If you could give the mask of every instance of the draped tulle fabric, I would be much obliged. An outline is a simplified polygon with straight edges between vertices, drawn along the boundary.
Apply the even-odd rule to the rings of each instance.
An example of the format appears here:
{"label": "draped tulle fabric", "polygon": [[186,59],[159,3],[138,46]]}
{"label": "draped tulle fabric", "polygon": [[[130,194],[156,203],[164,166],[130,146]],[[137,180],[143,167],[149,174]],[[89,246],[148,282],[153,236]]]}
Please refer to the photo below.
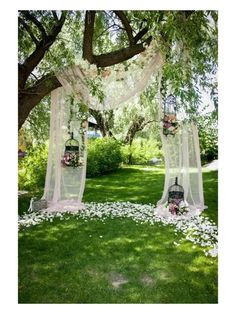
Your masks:
{"label": "draped tulle fabric", "polygon": [[[71,67],[57,74],[57,77],[62,85],[62,87],[58,88],[51,93],[51,108],[50,131],[48,160],[44,194],[42,198],[47,200],[48,210],[53,211],[66,211],[64,210],[74,211],[83,208],[82,200],[85,184],[86,175],[87,143],[86,134],[84,134],[85,147],[83,151],[83,158],[84,162],[83,166],[78,168],[66,167],[61,167],[61,162],[64,151],[65,142],[68,138],[68,133],[67,126],[69,117],[70,109],[69,95],[75,98],[77,102],[81,102],[91,108],[98,110],[106,110],[116,108],[140,93],[147,85],[153,74],[160,70],[163,61],[160,54],[156,52],[143,68],[138,65],[134,68],[132,72],[126,71],[121,80],[114,80],[114,77],[108,77],[101,79],[101,87],[102,91],[105,96],[104,100],[101,102],[98,97],[91,94],[84,71],[78,66]],[[74,133],[74,137],[79,140],[81,146],[82,140],[81,136],[77,131],[81,126],[81,121],[77,120],[72,121],[72,126]]]}
{"label": "draped tulle fabric", "polygon": [[81,150],[80,154],[83,161],[83,165],[77,168],[69,167],[63,167],[61,163],[65,148],[65,143],[69,136],[67,127],[70,114],[70,104],[69,99],[63,88],[58,88],[51,93],[51,110],[50,127],[49,150],[44,194],[42,198],[47,200],[48,206],[50,210],[77,210],[83,207],[81,203],[84,191],[86,172],[86,131],[82,134],[78,131],[81,130],[81,125],[82,121],[75,119],[71,121],[71,127],[74,133],[74,137],[79,141],[80,147],[83,147],[83,140],[85,143],[85,149]]}
{"label": "draped tulle fabric", "polygon": [[[69,167],[62,167],[61,162],[65,147],[65,143],[68,138],[68,131],[67,127],[70,111],[70,103],[67,97],[70,95],[90,108],[98,110],[105,110],[114,109],[122,105],[133,97],[139,95],[145,88],[148,84],[153,74],[159,75],[159,91],[156,92],[160,95],[161,68],[163,64],[163,60],[160,53],[155,53],[143,68],[137,66],[123,75],[122,79],[115,79],[112,75],[104,77],[101,81],[100,87],[102,90],[104,97],[102,101],[98,96],[92,94],[84,71],[78,66],[71,67],[57,74],[58,79],[63,86],[53,91],[51,95],[51,113],[49,147],[48,160],[44,194],[42,198],[47,200],[48,210],[53,211],[63,211],[67,210],[72,211],[83,208],[82,199],[85,185],[86,173],[87,145],[86,132],[81,135],[80,131],[82,121],[76,119],[71,122],[74,133],[74,137],[79,141],[81,147],[84,142],[84,148],[81,153],[84,162],[82,166],[77,168]],[[204,209],[200,155],[197,127],[193,124],[182,124],[175,136],[164,136],[161,131],[161,136],[165,158],[165,183],[162,198],[158,201],[156,210],[158,215],[169,215],[164,206],[167,200],[168,187],[173,184],[176,176],[179,178],[179,183],[184,186],[185,198],[188,203],[192,213],[198,213]],[[159,100],[159,121],[162,117],[161,106],[161,96]]]}
{"label": "draped tulle fabric", "polygon": [[[158,52],[151,57],[142,68],[139,64],[133,65],[132,70],[124,71],[121,78],[112,74],[103,77],[101,76],[99,81],[100,85],[99,87],[105,98],[101,101],[98,95],[93,95],[88,86],[87,79],[89,79],[84,73],[85,71],[78,66],[71,67],[57,74],[58,79],[68,94],[72,94],[76,97],[78,101],[83,101],[91,108],[97,110],[109,110],[117,108],[133,97],[136,96],[144,90],[148,83],[152,75],[157,73],[161,68],[163,64],[163,59],[160,53]],[[105,70],[109,73],[109,69]]]}
{"label": "draped tulle fabric", "polygon": [[200,157],[198,133],[196,125],[192,123],[190,124],[180,124],[179,129],[176,135],[163,135],[161,130],[161,136],[165,161],[165,179],[163,193],[161,198],[157,203],[157,214],[163,216],[173,216],[165,206],[168,198],[168,188],[175,183],[175,178],[178,177],[178,183],[184,187],[184,196],[189,208],[189,212],[188,215],[193,215],[198,214],[205,208],[204,201],[203,191],[202,174]]}

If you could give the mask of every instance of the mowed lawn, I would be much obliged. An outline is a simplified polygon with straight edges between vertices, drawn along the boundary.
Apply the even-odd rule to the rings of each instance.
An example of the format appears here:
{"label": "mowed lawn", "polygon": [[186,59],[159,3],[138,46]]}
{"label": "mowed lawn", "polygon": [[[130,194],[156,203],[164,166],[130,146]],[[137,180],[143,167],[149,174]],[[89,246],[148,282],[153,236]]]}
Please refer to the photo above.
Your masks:
{"label": "mowed lawn", "polygon": [[[159,224],[151,225],[145,223],[141,224],[128,219],[85,220],[69,217],[63,221],[56,219],[52,222],[47,222],[19,231],[19,303],[217,303],[217,258],[206,257],[201,248],[185,240],[178,246],[173,243],[181,238],[181,234],[176,236],[173,227]],[[164,180],[164,169],[152,167],[126,167],[108,175],[97,178],[87,179],[84,202],[128,201],[139,203],[155,203],[161,197]],[[205,202],[208,208],[204,213],[217,223],[217,171],[203,171]],[[21,196],[19,202],[19,210],[21,214],[28,206],[29,196]]]}

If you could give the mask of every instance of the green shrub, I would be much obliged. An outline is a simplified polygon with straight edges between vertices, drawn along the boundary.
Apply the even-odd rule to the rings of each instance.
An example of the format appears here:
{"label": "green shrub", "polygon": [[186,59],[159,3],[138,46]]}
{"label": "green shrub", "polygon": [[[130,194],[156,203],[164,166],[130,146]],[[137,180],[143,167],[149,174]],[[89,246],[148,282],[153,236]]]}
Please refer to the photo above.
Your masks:
{"label": "green shrub", "polygon": [[122,161],[121,147],[120,143],[115,140],[111,138],[99,138],[97,139],[89,139],[88,144],[87,170],[87,177],[92,177],[101,175],[118,169]]}
{"label": "green shrub", "polygon": [[44,187],[46,171],[47,164],[48,150],[46,146],[41,145],[31,149],[27,151],[28,155],[22,159],[19,160],[18,169],[18,186],[19,190],[25,190],[34,191],[40,188]]}
{"label": "green shrub", "polygon": [[209,115],[208,115],[201,117],[200,116],[198,120],[199,142],[200,146],[201,160],[202,164],[208,163],[213,160],[218,159],[218,127],[216,119],[215,119],[213,114]]}
{"label": "green shrub", "polygon": [[201,155],[201,160],[202,164],[205,164],[210,162],[216,159],[218,159],[218,141],[217,134],[210,134],[204,133],[200,131],[199,134],[200,149]]}
{"label": "green shrub", "polygon": [[123,161],[125,164],[129,164],[136,165],[140,164],[144,165],[149,163],[150,159],[154,158],[155,157],[159,158],[163,161],[163,154],[161,150],[159,149],[158,144],[155,140],[151,140],[139,138],[134,140],[131,146],[130,145],[126,145],[122,147],[122,153]]}
{"label": "green shrub", "polygon": [[[102,138],[100,139],[93,139],[89,140],[88,149],[87,172],[87,176],[90,177],[98,176],[112,171],[117,169],[120,165],[122,161],[121,149],[121,145],[116,141],[112,139],[108,138]],[[18,186],[19,190],[36,191],[44,187],[47,163],[48,151],[46,146],[41,145],[31,149],[27,151],[28,155],[22,159],[19,160],[18,175]]]}

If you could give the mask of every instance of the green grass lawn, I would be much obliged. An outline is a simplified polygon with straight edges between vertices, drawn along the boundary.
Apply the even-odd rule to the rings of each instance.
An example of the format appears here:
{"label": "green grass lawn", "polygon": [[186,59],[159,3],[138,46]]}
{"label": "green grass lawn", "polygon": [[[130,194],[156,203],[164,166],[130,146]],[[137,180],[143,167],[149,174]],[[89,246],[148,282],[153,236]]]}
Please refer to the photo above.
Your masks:
{"label": "green grass lawn", "polygon": [[[19,231],[19,303],[217,303],[217,259],[205,256],[200,248],[185,240],[178,247],[172,243],[182,236],[176,236],[173,227],[159,224],[151,225],[146,223],[140,224],[128,219],[108,219],[104,221],[98,220],[87,221],[71,217],[62,221],[55,219],[52,223],[47,222]],[[97,178],[87,179],[84,201],[88,202],[123,201],[128,201],[140,203],[155,203],[161,197],[164,180],[164,169],[152,167],[127,167],[109,175]],[[217,172],[213,171],[209,172],[205,171],[203,175],[204,181],[205,202],[208,207],[204,214],[217,222]],[[21,214],[28,206],[29,196],[22,196],[19,201],[19,210]]]}

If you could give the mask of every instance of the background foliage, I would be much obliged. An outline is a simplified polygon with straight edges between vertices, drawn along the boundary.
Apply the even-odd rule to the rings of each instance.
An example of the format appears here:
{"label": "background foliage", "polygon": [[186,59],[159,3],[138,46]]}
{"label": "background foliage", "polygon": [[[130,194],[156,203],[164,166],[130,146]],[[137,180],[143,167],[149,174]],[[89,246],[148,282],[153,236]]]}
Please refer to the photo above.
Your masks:
{"label": "background foliage", "polygon": [[122,161],[121,144],[117,141],[111,138],[101,138],[97,139],[89,139],[88,149],[87,172],[87,177],[98,176],[118,169]]}
{"label": "background foliage", "polygon": [[149,164],[151,159],[156,157],[156,158],[160,159],[161,163],[162,163],[164,158],[162,150],[161,150],[158,142],[154,140],[150,139],[140,138],[136,138],[131,145],[125,145],[122,147],[122,151],[123,161],[125,164],[138,165],[145,165]]}
{"label": "background foliage", "polygon": [[218,130],[217,121],[214,115],[212,114],[206,114],[208,115],[200,116],[197,121],[199,135],[200,151],[202,164],[204,164],[216,159],[218,159]]}
{"label": "background foliage", "polygon": [[46,171],[47,163],[48,151],[46,145],[38,145],[27,151],[28,155],[19,161],[18,182],[19,190],[23,190],[36,191],[44,187]]}
{"label": "background foliage", "polygon": [[[164,100],[170,89],[177,97],[179,111],[184,112],[186,120],[193,120],[198,124],[202,164],[218,158],[217,133],[217,117],[218,101],[216,76],[217,66],[218,15],[217,11],[173,11],[124,11],[135,36],[146,25],[148,29],[147,37],[151,35],[157,43],[165,59],[162,82],[162,95]],[[158,120],[157,76],[137,99],[120,108],[103,115],[96,113],[95,120],[101,118],[101,125],[106,126],[106,133],[109,138],[94,141],[90,140],[88,151],[88,163],[87,176],[96,176],[117,169],[121,162],[135,164],[146,164],[151,157],[162,157]],[[46,95],[30,113],[19,133],[19,148],[28,152],[28,156],[19,161],[19,189],[36,189],[43,186],[46,166],[47,143],[49,131],[50,107],[50,95]],[[72,11],[66,11],[65,22],[55,41],[26,81],[26,87],[34,86],[44,76],[70,65],[79,64],[82,60],[84,22],[85,18],[85,11]],[[120,20],[113,11],[98,11],[96,15],[93,42],[93,49],[95,54],[105,53],[126,47],[129,43],[127,35]],[[41,39],[40,29],[33,22],[26,19],[24,12],[19,11],[19,49],[18,56],[20,65],[35,51],[35,43],[24,25],[26,23],[36,38]],[[55,22],[52,11],[38,11],[30,11],[42,24],[48,34]],[[214,106],[208,110],[206,102],[202,97],[202,92],[206,93]],[[141,121],[131,135],[131,131],[137,121]]]}

